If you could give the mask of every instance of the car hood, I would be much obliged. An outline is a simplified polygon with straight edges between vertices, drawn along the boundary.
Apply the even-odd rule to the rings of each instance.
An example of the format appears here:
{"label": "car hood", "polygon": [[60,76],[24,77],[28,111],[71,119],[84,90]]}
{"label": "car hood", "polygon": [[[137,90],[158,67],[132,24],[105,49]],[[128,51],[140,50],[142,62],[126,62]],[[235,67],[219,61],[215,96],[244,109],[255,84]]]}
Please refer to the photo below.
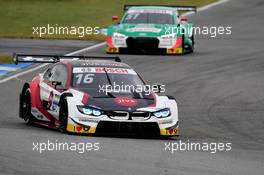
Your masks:
{"label": "car hood", "polygon": [[81,90],[85,93],[88,94],[88,99],[86,100],[84,105],[87,106],[95,107],[100,108],[105,111],[110,111],[114,110],[119,111],[134,111],[139,108],[143,108],[148,107],[155,104],[155,94],[148,94],[141,97],[140,98],[138,94],[128,93],[112,93],[107,95],[107,94],[98,93],[98,91],[87,91]]}
{"label": "car hood", "polygon": [[138,109],[139,108],[144,108],[149,106],[153,104],[154,103],[154,99],[137,99],[125,96],[117,96],[119,97],[111,98],[101,98],[92,97],[88,98],[87,103],[86,101],[86,106],[93,106],[99,108],[100,108],[105,111],[134,111]]}
{"label": "car hood", "polygon": [[125,35],[129,37],[158,37],[165,34],[169,34],[169,29],[171,29],[172,25],[168,25],[152,24],[118,24],[120,25],[113,26],[111,30],[110,28],[109,31],[108,35],[113,35],[114,32],[120,33]]}

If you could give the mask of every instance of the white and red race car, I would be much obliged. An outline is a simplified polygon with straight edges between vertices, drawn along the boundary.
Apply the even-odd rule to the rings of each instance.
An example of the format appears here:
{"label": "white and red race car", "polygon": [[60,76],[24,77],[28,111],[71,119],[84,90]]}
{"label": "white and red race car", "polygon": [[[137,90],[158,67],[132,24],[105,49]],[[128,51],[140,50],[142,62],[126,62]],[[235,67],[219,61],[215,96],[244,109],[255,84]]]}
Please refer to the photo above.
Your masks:
{"label": "white and red race car", "polygon": [[15,62],[51,63],[46,71],[34,77],[32,81],[25,83],[20,94],[20,100],[19,115],[28,124],[36,124],[51,128],[57,129],[63,132],[76,133],[99,134],[152,135],[175,136],[179,136],[179,131],[178,110],[176,100],[170,96],[159,96],[152,91],[145,89],[141,92],[135,92],[131,90],[114,90],[109,88],[115,86],[145,87],[145,83],[135,71],[125,63],[121,63],[120,58],[116,57],[76,56],[40,55],[35,55],[15,54],[14,57]]}

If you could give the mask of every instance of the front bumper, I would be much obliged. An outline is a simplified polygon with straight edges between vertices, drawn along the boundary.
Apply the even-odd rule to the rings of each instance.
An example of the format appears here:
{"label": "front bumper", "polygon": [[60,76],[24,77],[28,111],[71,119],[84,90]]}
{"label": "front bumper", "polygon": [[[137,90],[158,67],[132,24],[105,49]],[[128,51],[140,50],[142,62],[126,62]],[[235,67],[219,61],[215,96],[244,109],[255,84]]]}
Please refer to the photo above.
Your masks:
{"label": "front bumper", "polygon": [[107,45],[106,52],[109,53],[121,53],[125,52],[134,53],[140,52],[147,53],[152,53],[173,54],[182,54],[184,53],[184,49],[182,47],[182,42],[181,37],[177,38],[175,42],[170,42],[171,44],[166,45],[166,40],[161,40],[160,38],[150,37],[130,37],[124,38],[119,40],[111,37],[112,36],[108,36],[107,39]]}
{"label": "front bumper", "polygon": [[92,120],[84,122],[78,122],[78,118],[69,118],[68,120],[67,131],[73,133],[93,134],[102,135],[137,135],[142,136],[146,135],[159,136],[179,136],[179,123],[178,121],[174,121],[168,122],[170,120],[162,121],[157,121],[153,120],[141,122],[133,121],[124,121],[102,120],[97,120],[99,121]]}
{"label": "front bumper", "polygon": [[98,126],[94,127],[82,125],[76,123],[72,124],[68,124],[67,129],[68,132],[75,133],[85,134],[108,135],[134,135],[147,136],[145,135],[154,136],[179,136],[179,126],[161,129],[160,129],[157,123],[151,123],[153,122],[148,123],[132,122],[114,122],[104,121],[100,122],[99,122]]}

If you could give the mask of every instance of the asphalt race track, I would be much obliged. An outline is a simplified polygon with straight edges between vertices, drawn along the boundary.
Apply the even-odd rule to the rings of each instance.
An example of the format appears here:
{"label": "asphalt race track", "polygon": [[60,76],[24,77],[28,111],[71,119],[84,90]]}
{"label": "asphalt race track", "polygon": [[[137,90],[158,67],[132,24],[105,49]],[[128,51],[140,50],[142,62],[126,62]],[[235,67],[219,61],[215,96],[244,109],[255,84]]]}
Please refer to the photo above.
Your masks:
{"label": "asphalt race track", "polygon": [[33,39],[16,39],[0,38],[0,53],[4,55],[9,55],[13,53],[14,52],[18,53],[45,54],[62,54],[74,51],[90,45],[96,44],[96,42],[87,41],[69,40],[53,40]]}
{"label": "asphalt race track", "polygon": [[[0,174],[65,174],[118,175],[124,174],[147,175],[180,174],[211,175],[219,174],[228,175],[263,175],[264,169],[264,54],[263,46],[264,4],[262,0],[232,0],[226,3],[201,12],[194,16],[188,17],[199,26],[232,26],[232,35],[213,38],[206,36],[197,36],[196,52],[192,55],[178,56],[138,55],[121,55],[122,60],[130,65],[143,76],[148,83],[166,83],[166,93],[175,96],[178,102],[181,130],[181,141],[200,142],[232,142],[232,150],[213,153],[202,151],[175,151],[173,154],[165,150],[164,144],[168,142],[172,143],[180,142],[176,140],[106,137],[100,137],[65,135],[55,131],[37,127],[27,126],[18,117],[18,95],[24,81],[30,80],[37,72],[28,74],[1,84],[0,99]],[[69,151],[47,151],[41,154],[36,151],[32,151],[32,142],[47,142],[47,140],[62,142],[100,142],[100,150],[81,154]],[[103,55],[105,48],[101,47],[88,52],[93,55]]]}

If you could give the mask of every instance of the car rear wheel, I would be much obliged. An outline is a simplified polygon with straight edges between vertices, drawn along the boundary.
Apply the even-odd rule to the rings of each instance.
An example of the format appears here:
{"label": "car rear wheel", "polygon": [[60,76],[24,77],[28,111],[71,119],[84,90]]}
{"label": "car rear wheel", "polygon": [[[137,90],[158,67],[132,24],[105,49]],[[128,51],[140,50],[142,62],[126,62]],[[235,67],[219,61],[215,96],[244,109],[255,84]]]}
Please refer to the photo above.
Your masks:
{"label": "car rear wheel", "polygon": [[192,45],[190,53],[193,53],[195,48],[195,41],[194,32],[192,32],[191,41],[192,41]]}
{"label": "car rear wheel", "polygon": [[64,133],[67,133],[68,115],[68,107],[66,99],[65,101],[64,99],[61,105],[59,115],[60,127],[60,131]]}
{"label": "car rear wheel", "polygon": [[184,55],[185,51],[185,45],[184,41],[185,39],[185,35],[183,33],[182,38],[182,55]]}
{"label": "car rear wheel", "polygon": [[21,118],[23,118],[26,124],[30,124],[33,118],[31,112],[31,96],[30,91],[31,90],[27,89],[22,93],[21,97],[20,106],[20,114]]}

